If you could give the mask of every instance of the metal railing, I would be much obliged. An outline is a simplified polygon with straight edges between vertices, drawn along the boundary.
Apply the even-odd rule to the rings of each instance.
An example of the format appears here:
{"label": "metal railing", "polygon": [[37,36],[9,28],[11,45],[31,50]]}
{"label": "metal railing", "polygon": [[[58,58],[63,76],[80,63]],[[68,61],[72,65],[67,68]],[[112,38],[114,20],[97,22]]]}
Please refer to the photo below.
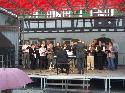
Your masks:
{"label": "metal railing", "polygon": [[4,55],[0,55],[0,59],[1,67],[4,67]]}

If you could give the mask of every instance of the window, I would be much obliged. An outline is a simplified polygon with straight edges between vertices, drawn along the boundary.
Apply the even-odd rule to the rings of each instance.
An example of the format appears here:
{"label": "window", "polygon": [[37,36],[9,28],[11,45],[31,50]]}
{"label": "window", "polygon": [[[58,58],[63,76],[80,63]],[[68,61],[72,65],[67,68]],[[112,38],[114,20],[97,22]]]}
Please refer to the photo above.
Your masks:
{"label": "window", "polygon": [[47,41],[51,43],[55,46],[56,42],[56,38],[46,38],[45,41],[46,39],[46,43]]}
{"label": "window", "polygon": [[62,38],[62,44],[66,43],[66,44],[70,45],[72,40],[72,38]]}
{"label": "window", "polygon": [[39,39],[37,38],[30,38],[30,40],[29,38],[30,44],[38,44],[39,43]]}

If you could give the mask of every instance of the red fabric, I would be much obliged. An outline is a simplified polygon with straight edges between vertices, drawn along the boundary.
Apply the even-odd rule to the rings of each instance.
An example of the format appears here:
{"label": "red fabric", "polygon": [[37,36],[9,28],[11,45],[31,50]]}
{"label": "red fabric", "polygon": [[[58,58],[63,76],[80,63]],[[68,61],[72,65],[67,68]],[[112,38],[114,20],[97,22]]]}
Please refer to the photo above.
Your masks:
{"label": "red fabric", "polygon": [[73,10],[78,11],[76,10],[84,9],[86,2],[85,0],[69,0],[70,3]]}
{"label": "red fabric", "polygon": [[[113,8],[121,10],[125,10],[125,5],[124,0],[0,0],[0,7],[4,8],[13,12],[17,14],[27,13],[28,14],[32,14],[38,10],[41,10],[45,12],[49,11],[53,9],[58,11],[67,10],[71,10],[76,11],[82,9],[88,10],[88,11],[92,9],[93,8],[105,9],[106,8]],[[87,1],[89,2],[86,2]]]}
{"label": "red fabric", "polygon": [[123,0],[97,0],[97,5],[96,3],[97,7],[97,8],[101,9],[108,8],[112,8],[117,9],[119,6],[121,2],[122,4]]}
{"label": "red fabric", "polygon": [[71,10],[72,9],[68,6],[67,1],[68,0],[51,0],[51,6],[52,4],[57,11],[67,10]]}
{"label": "red fabric", "polygon": [[48,0],[31,0],[34,6],[38,9],[40,9],[44,11],[45,12],[46,12],[52,9],[52,8],[48,2]]}

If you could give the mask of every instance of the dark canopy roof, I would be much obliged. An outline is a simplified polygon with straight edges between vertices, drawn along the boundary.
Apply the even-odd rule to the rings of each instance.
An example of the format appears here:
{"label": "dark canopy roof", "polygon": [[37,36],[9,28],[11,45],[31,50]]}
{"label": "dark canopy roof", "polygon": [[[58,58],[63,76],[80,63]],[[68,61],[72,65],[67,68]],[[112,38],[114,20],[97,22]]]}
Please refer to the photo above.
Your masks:
{"label": "dark canopy roof", "polygon": [[123,11],[121,10],[125,10],[125,0],[0,0],[0,7],[8,10],[13,12],[14,13],[18,15],[21,14],[32,14],[38,10],[43,10],[41,11],[46,12],[53,9],[54,10],[58,11],[67,10],[71,10],[76,11],[81,9],[88,10],[92,9],[93,8],[105,9],[106,8],[112,8],[117,9]]}

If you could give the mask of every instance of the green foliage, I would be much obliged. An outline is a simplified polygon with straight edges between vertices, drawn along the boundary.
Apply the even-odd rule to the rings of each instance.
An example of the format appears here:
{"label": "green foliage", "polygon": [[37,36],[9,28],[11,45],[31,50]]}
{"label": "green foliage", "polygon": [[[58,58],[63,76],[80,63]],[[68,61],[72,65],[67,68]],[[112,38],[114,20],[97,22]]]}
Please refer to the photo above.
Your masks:
{"label": "green foliage", "polygon": [[11,25],[16,25],[17,21],[18,20],[12,17],[8,17],[6,21],[6,23],[10,24]]}
{"label": "green foliage", "polygon": [[[71,11],[71,14],[75,15],[75,17],[79,17],[80,14],[81,16],[80,11],[80,10],[76,11]],[[90,15],[90,13],[89,13],[84,10],[82,10],[82,16],[85,17],[89,17]]]}
{"label": "green foliage", "polygon": [[82,10],[82,14],[84,18],[84,15],[86,17],[90,16],[90,13],[89,13],[84,10]]}
{"label": "green foliage", "polygon": [[118,10],[114,10],[114,15],[117,16],[121,16],[122,15]]}
{"label": "green foliage", "polygon": [[42,15],[45,14],[42,10],[38,10],[38,14],[41,14],[39,15],[43,14]]}

